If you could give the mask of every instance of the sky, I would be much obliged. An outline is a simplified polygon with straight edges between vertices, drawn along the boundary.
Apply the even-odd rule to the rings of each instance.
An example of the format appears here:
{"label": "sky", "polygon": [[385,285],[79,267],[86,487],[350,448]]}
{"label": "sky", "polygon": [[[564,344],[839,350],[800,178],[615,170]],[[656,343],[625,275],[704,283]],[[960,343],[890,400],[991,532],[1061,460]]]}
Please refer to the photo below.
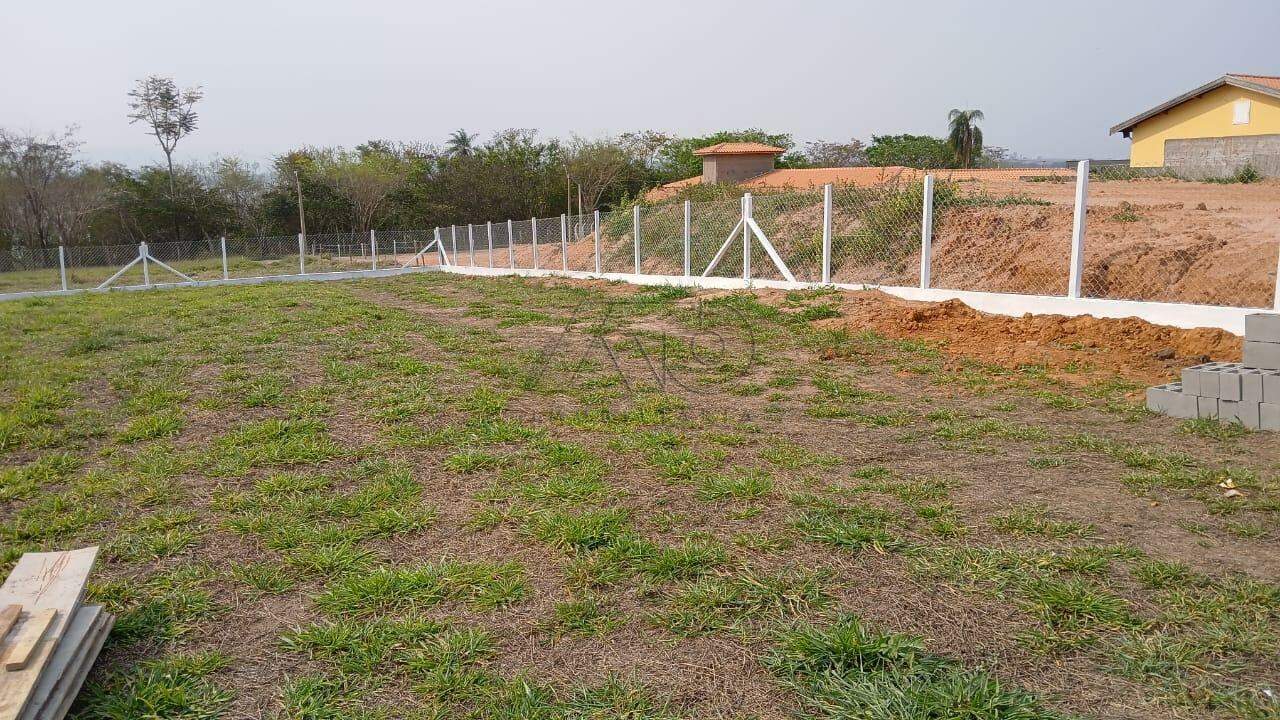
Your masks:
{"label": "sky", "polygon": [[204,88],[198,131],[178,144],[178,161],[206,161],[225,154],[267,164],[273,155],[301,145],[350,147],[370,139],[439,143],[458,127],[487,137],[505,128],[533,128],[547,136],[601,136],[648,128],[687,136],[748,126],[792,134],[799,143],[905,132],[944,135],[950,108],[982,109],[986,142],[1032,158],[1126,158],[1127,142],[1107,129],[1145,109],[1228,72],[1280,74],[1274,36],[1280,25],[1280,3],[1273,0],[986,2],[755,0],[464,2],[196,0],[16,0],[3,11],[10,30],[0,48],[0,128],[42,132],[78,125],[85,159],[140,165],[164,160],[154,139],[127,121],[127,93],[137,79],[155,73]]}

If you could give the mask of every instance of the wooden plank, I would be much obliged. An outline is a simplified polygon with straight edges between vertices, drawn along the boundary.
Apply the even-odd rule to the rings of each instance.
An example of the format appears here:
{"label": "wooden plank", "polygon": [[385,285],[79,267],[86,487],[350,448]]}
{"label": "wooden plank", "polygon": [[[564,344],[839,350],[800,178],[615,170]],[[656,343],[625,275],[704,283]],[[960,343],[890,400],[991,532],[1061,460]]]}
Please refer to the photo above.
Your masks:
{"label": "wooden plank", "polygon": [[0,643],[3,643],[4,638],[20,616],[22,609],[21,604],[15,603],[6,606],[0,612]]}
{"label": "wooden plank", "polygon": [[15,642],[8,648],[4,663],[5,670],[10,672],[24,670],[35,656],[37,648],[58,615],[58,610],[54,608],[47,608],[42,610],[37,610],[28,616],[18,629]]}
{"label": "wooden plank", "polygon": [[102,606],[83,606],[76,611],[46,668],[42,674],[32,694],[26,710],[21,717],[25,720],[34,718],[39,709],[44,706],[50,697],[56,693],[59,686],[64,686],[69,680],[67,675],[74,674],[81,657],[90,644],[91,637],[96,628],[103,610]]}
{"label": "wooden plank", "polygon": [[37,647],[35,654],[24,669],[11,672],[0,672],[0,720],[17,720],[24,711],[41,674],[45,668],[82,598],[86,581],[98,552],[97,546],[73,551],[44,553],[28,553],[23,556],[0,588],[0,606],[12,603],[21,603],[27,612],[51,609],[58,611],[51,627]]}
{"label": "wooden plank", "polygon": [[[98,627],[75,673],[70,675],[65,687],[60,692],[60,697],[51,697],[42,710],[37,716],[37,720],[63,720],[69,711],[83,684],[94,664],[115,622],[115,617],[109,613],[103,612],[99,617]],[[57,705],[53,705],[54,699],[58,700]]]}

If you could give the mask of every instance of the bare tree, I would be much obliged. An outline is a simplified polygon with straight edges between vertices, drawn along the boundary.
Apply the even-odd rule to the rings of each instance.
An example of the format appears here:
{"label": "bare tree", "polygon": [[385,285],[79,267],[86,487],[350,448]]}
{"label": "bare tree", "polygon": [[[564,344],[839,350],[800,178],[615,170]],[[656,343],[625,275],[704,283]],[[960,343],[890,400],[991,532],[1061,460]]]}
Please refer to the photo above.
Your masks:
{"label": "bare tree", "polygon": [[619,138],[608,138],[597,140],[588,140],[575,136],[568,143],[565,152],[568,177],[581,188],[585,207],[596,208],[605,192],[616,184],[629,178],[633,171],[643,167],[645,153],[649,151],[645,138],[634,135],[625,135]]}
{"label": "bare tree", "polygon": [[406,174],[398,157],[386,152],[369,152],[363,153],[333,150],[319,154],[317,158],[317,168],[322,176],[328,179],[352,204],[355,214],[353,232],[366,232],[372,227],[376,216],[390,195],[401,188],[406,181]]}
{"label": "bare tree", "polygon": [[[9,235],[23,245],[41,250],[45,255],[58,243],[59,218],[88,214],[87,207],[93,203],[93,193],[87,192],[89,185],[77,186],[79,170],[74,157],[80,146],[73,127],[64,132],[41,135],[16,133],[0,129],[0,204],[5,209],[0,214]],[[73,187],[79,187],[86,192],[73,191]]]}
{"label": "bare tree", "polygon": [[805,160],[814,167],[852,167],[866,165],[867,159],[864,144],[860,140],[852,139],[846,143],[826,141],[816,141],[806,143],[804,154]]}
{"label": "bare tree", "polygon": [[257,166],[234,157],[223,157],[215,161],[211,170],[211,185],[221,199],[230,207],[238,225],[256,235],[265,234],[265,221],[261,212],[262,199],[267,187],[266,177],[258,171]]}
{"label": "bare tree", "polygon": [[195,104],[203,98],[203,92],[199,86],[180,91],[172,78],[153,75],[137,81],[134,89],[129,92],[131,111],[128,116],[132,123],[144,122],[157,140],[166,156],[169,176],[170,202],[173,207],[173,216],[175,239],[180,239],[180,226],[175,193],[173,154],[179,140],[197,129],[198,116],[194,109]]}

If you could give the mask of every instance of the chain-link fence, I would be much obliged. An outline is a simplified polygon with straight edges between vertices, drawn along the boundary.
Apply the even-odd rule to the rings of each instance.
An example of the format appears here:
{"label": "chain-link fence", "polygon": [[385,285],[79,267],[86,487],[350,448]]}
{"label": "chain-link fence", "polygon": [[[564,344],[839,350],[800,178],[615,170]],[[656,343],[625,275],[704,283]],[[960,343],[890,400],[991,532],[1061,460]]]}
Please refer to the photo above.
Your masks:
{"label": "chain-link fence", "polygon": [[1187,179],[1165,168],[1133,168],[1126,166],[1098,166],[1091,169],[1088,188],[1086,241],[1080,295],[1087,297],[1253,307],[1273,305],[1280,236],[1280,186],[1273,181],[1255,181],[1247,175],[1202,179]]}
{"label": "chain-link fence", "polygon": [[[136,245],[11,248],[0,251],[0,293],[46,290],[71,289],[284,275],[441,265],[507,268],[703,276],[898,286],[926,286],[941,289],[1061,296],[1072,294],[1072,247],[1080,241],[1079,297],[1269,308],[1274,303],[1280,240],[1280,184],[1239,173],[1227,178],[1188,179],[1166,169],[1102,165],[1092,167],[1087,178],[1082,235],[1076,233],[1078,180],[1074,169],[953,170],[934,173],[930,195],[922,171],[901,171],[864,184],[764,191],[745,199],[732,193],[706,202],[660,201],[603,212],[414,230],[225,239],[213,239],[151,244],[143,257]],[[924,228],[926,197],[931,198],[932,223]],[[926,238],[930,249],[927,273],[922,274]]]}

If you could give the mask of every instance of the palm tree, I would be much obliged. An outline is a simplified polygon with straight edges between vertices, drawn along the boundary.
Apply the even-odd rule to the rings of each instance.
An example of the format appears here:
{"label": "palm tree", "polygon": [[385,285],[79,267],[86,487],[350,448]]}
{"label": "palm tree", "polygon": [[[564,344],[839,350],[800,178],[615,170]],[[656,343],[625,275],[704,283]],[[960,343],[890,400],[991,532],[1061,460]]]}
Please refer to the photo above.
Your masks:
{"label": "palm tree", "polygon": [[949,136],[948,141],[957,161],[961,167],[972,167],[974,160],[981,155],[983,143],[983,137],[981,129],[975,123],[985,119],[982,110],[966,110],[952,109],[949,114]]}
{"label": "palm tree", "polygon": [[454,157],[462,156],[463,157],[470,156],[473,152],[476,135],[469,134],[465,129],[460,129],[450,134],[445,146],[446,152],[449,156]]}

